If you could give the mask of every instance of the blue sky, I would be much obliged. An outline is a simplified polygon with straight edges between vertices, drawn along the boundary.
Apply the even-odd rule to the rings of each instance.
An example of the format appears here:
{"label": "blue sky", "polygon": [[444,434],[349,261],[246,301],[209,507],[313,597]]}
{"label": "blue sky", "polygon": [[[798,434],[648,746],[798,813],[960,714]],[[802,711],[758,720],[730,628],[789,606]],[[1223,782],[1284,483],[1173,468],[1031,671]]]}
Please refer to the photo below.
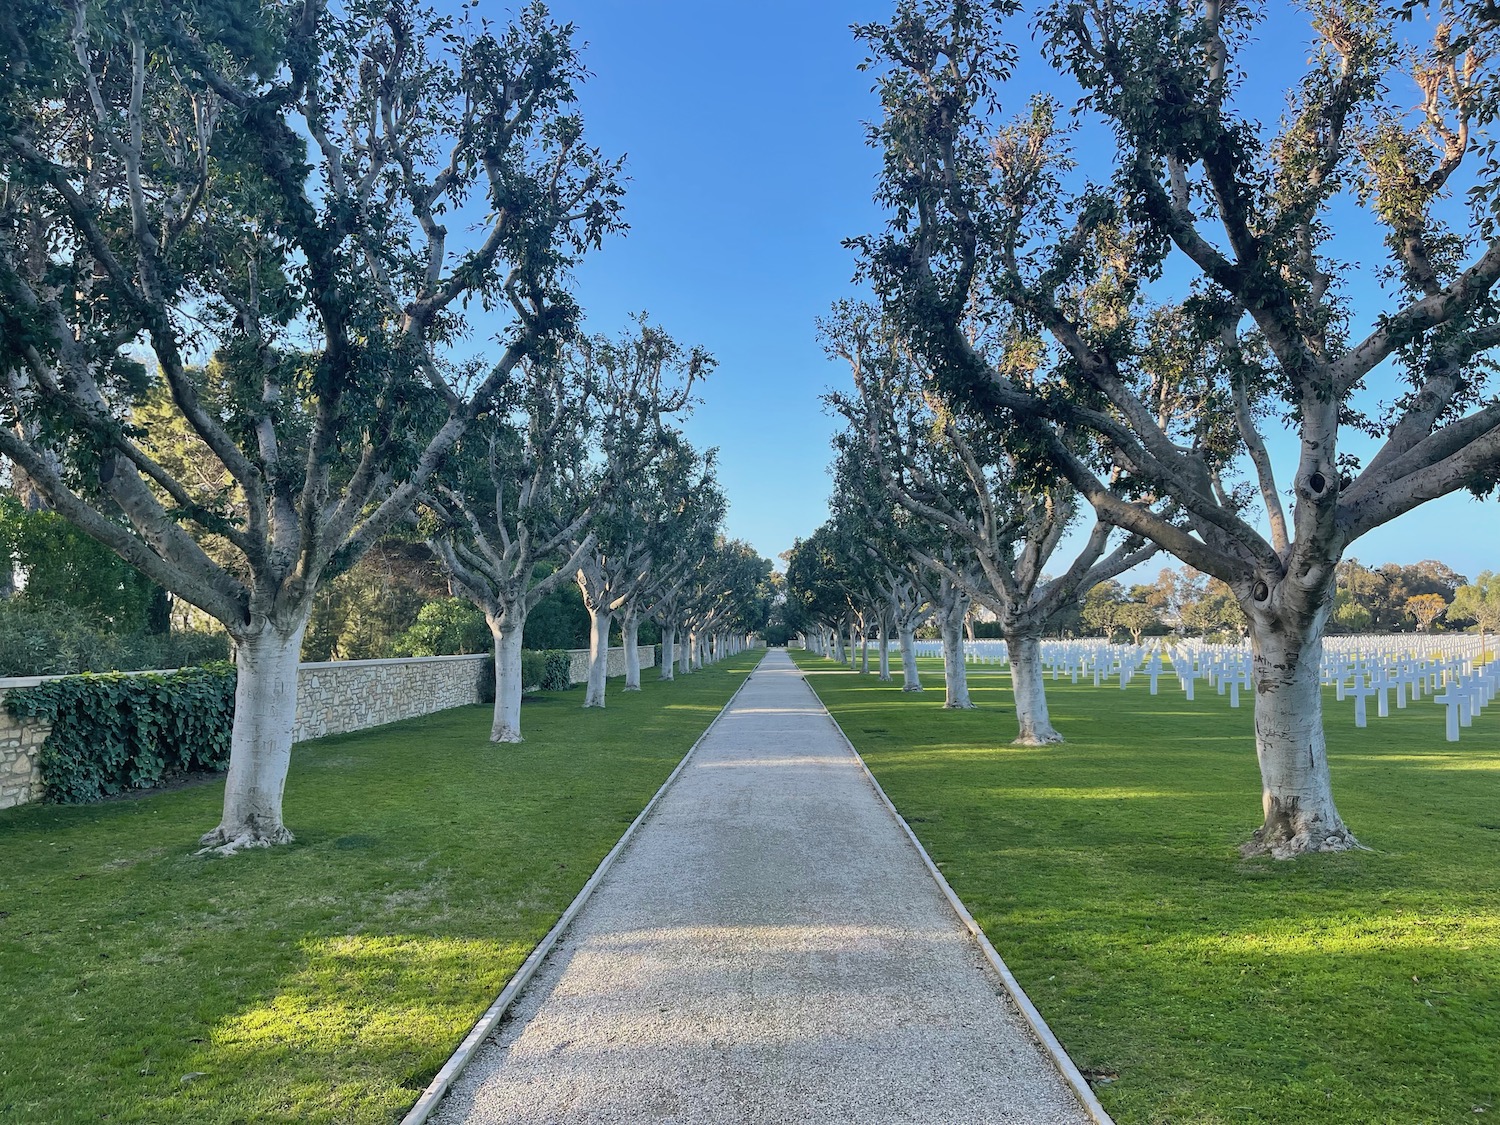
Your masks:
{"label": "blue sky", "polygon": [[[863,125],[878,109],[848,24],[885,17],[889,3],[783,2],[713,6],[669,0],[552,0],[553,15],[577,23],[593,77],[582,90],[581,107],[592,140],[608,153],[628,153],[627,236],[610,241],[578,271],[578,293],[593,331],[615,332],[632,312],[645,310],[679,339],[711,349],[720,364],[688,429],[696,445],[720,447],[721,478],[731,502],[728,529],[772,559],[826,518],[828,443],[833,427],[817,397],[847,377],[817,345],[814,322],[836,298],[853,294],[853,259],[840,240],[876,228],[882,220],[870,200],[879,159],[864,143]],[[1440,558],[1467,575],[1500,567],[1495,505],[1450,496],[1359,540],[1348,553],[1368,564]],[[1302,70],[1307,30],[1298,20],[1257,46],[1250,96],[1263,98],[1267,117],[1280,112],[1284,78]],[[1043,72],[1030,67],[1008,104],[1016,109]]]}

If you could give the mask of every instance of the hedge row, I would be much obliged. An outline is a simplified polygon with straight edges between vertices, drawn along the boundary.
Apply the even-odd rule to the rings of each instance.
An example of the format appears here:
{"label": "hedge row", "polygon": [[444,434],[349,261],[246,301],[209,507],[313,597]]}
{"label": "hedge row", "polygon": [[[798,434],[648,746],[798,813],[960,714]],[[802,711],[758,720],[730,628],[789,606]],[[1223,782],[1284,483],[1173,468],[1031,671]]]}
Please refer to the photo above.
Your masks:
{"label": "hedge row", "polygon": [[[227,767],[234,710],[236,674],[233,664],[217,663],[166,674],[112,674],[71,676],[5,693],[6,707],[14,717],[38,720],[52,727],[39,752],[45,801],[71,804],[88,803],[129,790],[153,787],[177,775],[198,770],[218,770]],[[561,650],[523,652],[523,690],[566,690],[570,685],[570,654]],[[494,665],[491,657],[480,681],[481,700],[494,702]]]}
{"label": "hedge row", "polygon": [[132,789],[151,787],[184,772],[227,767],[234,707],[236,673],[233,664],[218,663],[167,674],[110,674],[69,677],[6,693],[6,706],[12,715],[52,724],[39,753],[45,800],[56,803],[85,803]]}

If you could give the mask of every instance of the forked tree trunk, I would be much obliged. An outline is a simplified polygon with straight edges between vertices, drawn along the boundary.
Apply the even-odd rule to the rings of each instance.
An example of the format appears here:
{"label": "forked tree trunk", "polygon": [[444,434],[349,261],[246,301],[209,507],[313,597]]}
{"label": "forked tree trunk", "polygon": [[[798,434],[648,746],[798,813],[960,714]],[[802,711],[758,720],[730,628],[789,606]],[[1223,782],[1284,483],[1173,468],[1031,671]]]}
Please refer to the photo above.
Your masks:
{"label": "forked tree trunk", "polygon": [[846,652],[844,640],[844,633],[842,627],[837,627],[834,631],[835,660],[840,663],[847,663]]}
{"label": "forked tree trunk", "polygon": [[1064,742],[1063,738],[1050,722],[1046,698],[1039,637],[1031,632],[1006,633],[1007,646],[1018,725],[1018,736],[1012,744],[1030,746]]}
{"label": "forked tree trunk", "polygon": [[892,681],[889,656],[890,626],[889,620],[885,615],[881,615],[878,625],[878,676],[879,682],[888,683]]}
{"label": "forked tree trunk", "polygon": [[667,681],[674,681],[674,675],[676,628],[675,623],[668,621],[661,626],[661,647],[660,670],[659,679]]}
{"label": "forked tree trunk", "polygon": [[908,623],[901,623],[899,627],[899,641],[903,672],[902,692],[917,692],[923,690],[916,662],[914,633],[916,628]]}
{"label": "forked tree trunk", "polygon": [[1343,822],[1333,802],[1323,724],[1320,673],[1323,628],[1328,608],[1298,623],[1256,614],[1250,618],[1255,690],[1255,727],[1257,755],[1262,778],[1264,823],[1241,849],[1244,855],[1269,854],[1275,858],[1290,858],[1307,852],[1341,851],[1360,846]]}
{"label": "forked tree trunk", "polygon": [[941,623],[941,627],[946,695],[944,705],[945,709],[970,709],[975,706],[970,698],[967,686],[965,657],[963,645],[963,605],[961,600],[957,600],[952,608],[944,611]]}
{"label": "forked tree trunk", "polygon": [[641,668],[637,643],[639,628],[639,615],[633,610],[627,610],[622,617],[622,641],[625,652],[625,681],[622,691],[641,691]]}
{"label": "forked tree trunk", "polygon": [[237,640],[235,710],[221,824],[199,840],[204,849],[228,855],[243,849],[288,843],[294,839],[282,820],[282,800],[289,765],[296,712],[298,664],[307,614],[288,633],[267,622],[256,632]]}
{"label": "forked tree trunk", "polygon": [[608,644],[612,615],[607,612],[591,613],[591,637],[589,670],[584,707],[605,707],[605,702],[608,661]]}
{"label": "forked tree trunk", "polygon": [[497,743],[522,743],[520,714],[522,698],[524,692],[522,651],[524,626],[524,613],[516,620],[517,612],[513,609],[503,620],[491,615],[487,615],[493,639],[495,662],[495,700],[490,741]]}

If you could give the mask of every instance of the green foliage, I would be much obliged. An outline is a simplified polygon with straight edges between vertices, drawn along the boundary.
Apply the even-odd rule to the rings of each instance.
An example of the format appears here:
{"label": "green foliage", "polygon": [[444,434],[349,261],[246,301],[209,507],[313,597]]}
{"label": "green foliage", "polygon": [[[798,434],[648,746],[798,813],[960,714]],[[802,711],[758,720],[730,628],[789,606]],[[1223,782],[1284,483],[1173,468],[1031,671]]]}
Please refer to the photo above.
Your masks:
{"label": "green foliage", "polygon": [[588,612],[576,583],[569,581],[560,585],[539,601],[528,614],[524,630],[524,644],[533,649],[574,649],[588,646],[590,625]]}
{"label": "green foliage", "polygon": [[6,693],[6,706],[14,717],[39,719],[52,727],[40,751],[40,766],[48,802],[85,804],[130,789],[149,788],[174,775],[194,770],[221,769],[227,764],[234,707],[236,671],[227,663],[162,675],[110,675],[70,677]]}
{"label": "green foliage", "polygon": [[448,655],[486,651],[489,632],[481,616],[450,614],[447,608],[431,610],[430,603],[448,601],[441,569],[424,544],[388,537],[345,573],[339,575],[318,590],[301,652],[303,661],[349,660],[418,655]]}
{"label": "green foliage", "polygon": [[568,652],[560,650],[525,650],[522,655],[523,665],[522,679],[524,691],[563,691],[572,686],[570,674],[571,658]]}
{"label": "green foliage", "polygon": [[392,642],[392,655],[408,657],[469,654],[489,651],[492,645],[492,638],[484,614],[464,599],[450,597],[425,604],[417,614],[415,623]]}
{"label": "green foliage", "polygon": [[1500,575],[1485,570],[1477,576],[1473,583],[1459,587],[1453,600],[1449,615],[1452,620],[1472,620],[1482,634],[1500,630]]}
{"label": "green foliage", "polygon": [[26,596],[0,601],[0,676],[69,675],[81,673],[181,668],[229,659],[229,644],[227,634],[190,631],[162,634],[141,632],[123,633],[108,627],[75,606],[46,602]]}
{"label": "green foliage", "polygon": [[14,495],[0,494],[0,552],[25,574],[25,587],[19,598],[29,602],[71,607],[91,621],[128,633],[146,629],[157,587],[115,554],[53,512],[28,510]]}

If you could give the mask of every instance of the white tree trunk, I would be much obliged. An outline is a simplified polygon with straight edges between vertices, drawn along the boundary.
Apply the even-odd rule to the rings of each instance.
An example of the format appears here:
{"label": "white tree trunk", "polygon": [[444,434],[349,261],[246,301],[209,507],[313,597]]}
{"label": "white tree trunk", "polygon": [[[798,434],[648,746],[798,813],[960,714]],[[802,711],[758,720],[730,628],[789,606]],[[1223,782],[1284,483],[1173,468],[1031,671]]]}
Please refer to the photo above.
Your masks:
{"label": "white tree trunk", "polygon": [[915,652],[914,626],[909,623],[901,623],[899,627],[899,641],[903,672],[902,692],[914,692],[923,690],[918,671]]}
{"label": "white tree trunk", "polygon": [[1013,744],[1031,746],[1064,742],[1063,738],[1050,722],[1046,698],[1039,639],[1035,634],[1021,633],[1008,633],[1006,638],[1019,732]]}
{"label": "white tree trunk", "polygon": [[840,663],[847,663],[844,636],[842,628],[835,628],[833,632],[834,634],[834,659]]}
{"label": "white tree trunk", "polygon": [[667,681],[674,680],[676,628],[675,623],[668,621],[661,626],[661,647],[660,670],[659,679]]}
{"label": "white tree trunk", "polygon": [[693,651],[696,644],[696,635],[692,630],[688,630],[684,638],[684,642],[681,647],[679,662],[679,673],[685,675],[690,674],[692,670]]}
{"label": "white tree trunk", "polygon": [[605,707],[609,633],[613,615],[607,612],[591,612],[591,636],[589,669],[584,707]]}
{"label": "white tree trunk", "polygon": [[637,644],[639,627],[639,616],[633,609],[625,611],[622,617],[622,641],[625,651],[625,676],[624,691],[641,691],[641,668]]}
{"label": "white tree trunk", "polygon": [[282,801],[290,759],[296,710],[298,665],[307,614],[287,633],[267,622],[257,631],[236,641],[237,682],[229,764],[220,825],[200,839],[204,849],[230,854],[242,849],[288,843],[294,838],[282,820]]}
{"label": "white tree trunk", "polygon": [[490,741],[497,743],[518,743],[522,741],[520,713],[523,693],[522,656],[524,616],[516,623],[514,609],[502,622],[498,618],[490,617],[495,659],[495,700]]}
{"label": "white tree trunk", "polygon": [[943,612],[941,627],[946,695],[944,705],[945,709],[969,709],[974,707],[968,692],[963,641],[963,629],[964,607],[961,599],[955,599],[952,607]]}
{"label": "white tree trunk", "polygon": [[879,682],[886,683],[892,682],[890,667],[890,622],[886,615],[881,615],[878,626],[878,676]]}
{"label": "white tree trunk", "polygon": [[1320,671],[1325,610],[1308,621],[1298,623],[1252,616],[1251,631],[1255,693],[1256,748],[1262,777],[1264,823],[1241,849],[1245,855],[1269,854],[1276,858],[1290,858],[1306,852],[1341,851],[1360,846],[1341,819],[1333,801],[1322,718]]}

